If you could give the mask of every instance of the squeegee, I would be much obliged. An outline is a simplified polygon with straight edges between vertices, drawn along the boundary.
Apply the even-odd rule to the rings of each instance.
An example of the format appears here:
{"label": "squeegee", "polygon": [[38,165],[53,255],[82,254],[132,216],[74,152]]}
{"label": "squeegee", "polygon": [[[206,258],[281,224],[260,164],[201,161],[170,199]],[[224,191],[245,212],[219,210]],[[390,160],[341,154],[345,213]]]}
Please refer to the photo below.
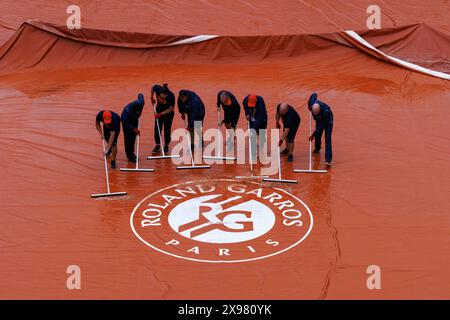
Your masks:
{"label": "squeegee", "polygon": [[261,179],[269,177],[267,176],[257,176],[253,175],[253,157],[252,150],[251,133],[249,121],[247,121],[248,129],[249,151],[250,169],[251,175],[249,176],[235,176],[235,179]]}
{"label": "squeegee", "polygon": [[92,198],[111,197],[116,196],[120,196],[127,195],[127,192],[110,192],[110,188],[108,172],[106,156],[105,151],[105,146],[104,141],[102,138],[103,152],[104,161],[105,171],[106,181],[107,189],[107,193],[97,194],[92,194],[91,197]]}
{"label": "squeegee", "polygon": [[[120,171],[125,172],[153,172],[156,170],[152,169],[149,169],[139,168],[139,153],[140,139],[140,135],[138,135],[136,139],[136,164],[135,168],[120,168]],[[138,128],[139,130],[139,125]]]}
{"label": "squeegee", "polygon": [[[289,183],[294,183],[294,184],[298,183],[298,180],[296,180],[282,179],[281,169],[280,152],[280,146],[278,143],[278,153],[278,179],[269,178],[265,178],[262,180],[266,182],[270,182]],[[279,142],[279,130],[278,133],[278,139],[277,139]]]}
{"label": "squeegee", "polygon": [[[297,173],[327,173],[327,170],[313,170],[312,167],[312,142],[310,139],[309,144],[309,169],[305,170],[296,169],[292,171],[294,172]],[[309,127],[310,137],[312,134],[312,116],[310,113],[310,118]]]}
{"label": "squeegee", "polygon": [[221,134],[221,124],[220,111],[218,108],[217,112],[218,116],[218,126],[217,145],[217,155],[215,156],[203,156],[203,159],[220,160],[230,160],[235,161],[236,159],[236,157],[227,157],[221,156],[221,138],[220,140]]}
{"label": "squeegee", "polygon": [[[192,165],[190,166],[177,166],[176,169],[179,170],[202,169],[209,169],[212,167],[209,165],[195,165],[194,159],[191,148],[191,143],[190,134],[188,130],[186,130],[186,134],[188,145],[189,154],[190,156]],[[186,120],[184,120],[185,126],[186,127],[187,127]]]}

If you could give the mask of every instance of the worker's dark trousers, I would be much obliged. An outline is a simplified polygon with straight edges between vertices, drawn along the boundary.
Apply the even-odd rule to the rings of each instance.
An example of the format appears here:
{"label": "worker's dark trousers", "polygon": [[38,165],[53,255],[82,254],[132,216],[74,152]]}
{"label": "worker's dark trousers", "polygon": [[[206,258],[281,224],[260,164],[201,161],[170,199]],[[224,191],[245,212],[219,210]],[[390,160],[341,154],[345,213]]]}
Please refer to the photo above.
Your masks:
{"label": "worker's dark trousers", "polygon": [[133,130],[132,130],[125,128],[124,129],[124,135],[125,149],[126,155],[129,159],[134,158],[135,154],[134,156],[135,145],[136,135]]}
{"label": "worker's dark trousers", "polygon": [[[267,137],[267,121],[263,121],[259,129],[257,130],[253,128],[251,130],[251,136],[250,136],[252,146],[251,151],[253,161],[256,161],[257,157],[257,150],[263,150]],[[258,144],[258,140],[259,142],[259,149],[257,148]]]}
{"label": "worker's dark trousers", "polygon": [[[174,117],[174,112],[167,114],[157,119],[155,119],[155,125],[154,136],[155,142],[157,145],[161,144],[161,143],[159,134],[160,131],[162,136],[162,132],[164,129],[164,141],[165,145],[169,145],[171,141],[171,128]],[[158,131],[157,122],[159,125],[159,132]]]}
{"label": "worker's dark trousers", "polygon": [[326,162],[331,162],[332,160],[332,136],[333,124],[328,126],[324,128],[326,129],[322,128],[316,129],[315,140],[315,149],[320,151],[321,147],[321,140],[323,132],[324,130],[325,132],[325,158]]}

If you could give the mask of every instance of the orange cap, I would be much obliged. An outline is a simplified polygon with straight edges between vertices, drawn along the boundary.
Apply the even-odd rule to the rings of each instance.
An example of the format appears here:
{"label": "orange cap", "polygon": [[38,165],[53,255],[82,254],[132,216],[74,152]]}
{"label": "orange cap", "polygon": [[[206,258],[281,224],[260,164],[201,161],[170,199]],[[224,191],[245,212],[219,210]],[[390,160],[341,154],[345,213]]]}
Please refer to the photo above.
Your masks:
{"label": "orange cap", "polygon": [[248,101],[247,103],[248,107],[255,107],[257,103],[257,96],[255,95],[249,95],[248,97]]}
{"label": "orange cap", "polygon": [[110,111],[104,111],[103,114],[103,120],[105,124],[110,124],[112,121],[112,115]]}

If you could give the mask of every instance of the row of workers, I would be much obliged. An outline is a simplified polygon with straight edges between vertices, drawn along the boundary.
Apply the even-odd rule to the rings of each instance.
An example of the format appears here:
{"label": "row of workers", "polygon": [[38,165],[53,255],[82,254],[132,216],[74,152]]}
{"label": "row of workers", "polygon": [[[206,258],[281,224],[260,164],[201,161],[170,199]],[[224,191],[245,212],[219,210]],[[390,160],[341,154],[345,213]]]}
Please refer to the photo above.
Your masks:
{"label": "row of workers", "polygon": [[[105,154],[111,158],[111,169],[116,167],[117,142],[122,126],[124,134],[126,156],[130,162],[136,163],[135,146],[136,135],[140,135],[139,120],[145,104],[144,96],[141,92],[136,99],[123,108],[121,116],[111,110],[101,110],[96,117],[96,128],[106,143]],[[164,133],[164,152],[168,153],[171,140],[172,125],[175,113],[175,95],[169,88],[167,84],[153,86],[150,93],[152,105],[156,105],[154,110],[155,124],[154,135],[155,145],[151,154],[158,154],[161,150],[161,140],[160,133]],[[313,93],[309,98],[308,108],[317,124],[313,134],[309,137],[310,141],[315,139],[315,145],[314,154],[319,154],[321,147],[321,138],[325,131],[325,158],[327,165],[331,167],[332,155],[332,145],[331,140],[333,125],[333,114],[330,107],[318,99],[317,94]],[[285,143],[285,148],[280,154],[288,156],[288,162],[292,162],[295,138],[300,125],[301,119],[294,107],[285,103],[279,103],[276,109],[276,127],[281,129],[280,119],[283,125],[283,131],[279,142],[280,146]],[[197,120],[203,124],[205,118],[206,108],[200,97],[194,91],[180,90],[177,101],[178,110],[186,124],[186,128],[190,133],[192,142],[194,134],[194,124]],[[242,102],[249,127],[259,134],[259,130],[267,129],[268,116],[266,106],[263,97],[256,95],[247,95]],[[240,117],[241,107],[237,99],[230,91],[222,90],[217,94],[217,108],[219,113],[223,108],[224,116],[220,126],[235,130]],[[232,145],[230,140],[227,144]]]}

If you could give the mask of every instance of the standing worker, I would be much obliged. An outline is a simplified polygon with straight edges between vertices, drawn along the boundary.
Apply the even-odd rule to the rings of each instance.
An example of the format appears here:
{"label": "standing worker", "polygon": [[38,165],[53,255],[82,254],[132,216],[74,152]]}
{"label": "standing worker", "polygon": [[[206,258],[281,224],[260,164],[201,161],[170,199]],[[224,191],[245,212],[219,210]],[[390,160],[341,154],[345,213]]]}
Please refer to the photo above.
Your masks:
{"label": "standing worker", "polygon": [[[151,99],[153,104],[157,103],[156,107],[155,120],[154,138],[156,144],[152,151],[152,154],[156,154],[160,152],[161,148],[160,134],[164,128],[164,153],[168,154],[169,150],[169,145],[171,141],[171,129],[174,116],[175,101],[175,97],[172,91],[170,91],[167,84],[162,85],[164,86],[154,85],[151,90]],[[156,99],[153,97],[156,93]]]}
{"label": "standing worker", "polygon": [[[178,100],[177,102],[179,111],[183,120],[185,120],[187,115],[188,121],[186,130],[188,130],[190,134],[191,140],[191,151],[193,151],[195,146],[194,139],[194,128],[200,138],[200,144],[203,146],[202,130],[203,122],[205,115],[205,108],[204,104],[199,96],[194,92],[187,90],[180,90]],[[195,126],[196,122],[200,122],[200,127],[199,125]]]}
{"label": "standing worker", "polygon": [[226,130],[233,129],[233,135],[231,135],[226,143],[229,149],[232,147],[232,142],[234,139],[234,134],[239,119],[240,113],[240,107],[239,103],[236,98],[232,93],[228,91],[223,90],[218,93],[217,98],[217,108],[219,113],[222,106],[224,113],[224,118],[219,126],[225,125]]}
{"label": "standing worker", "polygon": [[321,139],[324,130],[325,132],[325,148],[326,146],[325,155],[326,164],[329,168],[332,164],[332,134],[334,118],[331,109],[328,105],[323,102],[318,100],[318,97],[316,93],[313,93],[310,97],[308,103],[308,108],[312,114],[314,119],[316,122],[316,128],[315,130],[309,139],[311,141],[315,139],[315,148],[312,154],[319,154],[321,147]]}
{"label": "standing worker", "polygon": [[121,117],[122,124],[124,133],[125,147],[126,155],[130,162],[136,163],[135,144],[136,136],[140,135],[139,124],[139,119],[142,113],[143,108],[145,103],[143,93],[138,93],[138,99],[128,104],[123,110]]}
{"label": "standing worker", "polygon": [[283,133],[281,137],[279,142],[280,148],[284,141],[287,147],[280,153],[283,155],[288,155],[288,162],[293,162],[293,154],[295,138],[297,132],[301,122],[301,118],[294,108],[288,104],[282,103],[277,106],[276,121],[276,126],[279,130],[280,126],[279,120],[281,119],[283,123]]}
{"label": "standing worker", "polygon": [[[243,99],[243,104],[247,120],[249,123],[249,127],[255,131],[257,136],[259,136],[260,136],[260,148],[265,144],[265,131],[267,128],[267,119],[268,119],[266,107],[264,100],[261,96],[253,95],[248,95]],[[251,159],[256,159],[256,138],[250,131],[251,139],[255,142],[252,145],[252,152],[253,158]],[[260,130],[265,130],[261,136],[260,135]]]}
{"label": "standing worker", "polygon": [[[107,144],[105,148],[105,156],[111,156],[111,160],[110,164],[112,169],[116,168],[117,142],[118,137],[120,133],[120,119],[119,115],[113,112],[108,110],[104,110],[99,112],[96,117],[96,127],[102,138]],[[101,127],[101,123],[103,123],[103,128]]]}

